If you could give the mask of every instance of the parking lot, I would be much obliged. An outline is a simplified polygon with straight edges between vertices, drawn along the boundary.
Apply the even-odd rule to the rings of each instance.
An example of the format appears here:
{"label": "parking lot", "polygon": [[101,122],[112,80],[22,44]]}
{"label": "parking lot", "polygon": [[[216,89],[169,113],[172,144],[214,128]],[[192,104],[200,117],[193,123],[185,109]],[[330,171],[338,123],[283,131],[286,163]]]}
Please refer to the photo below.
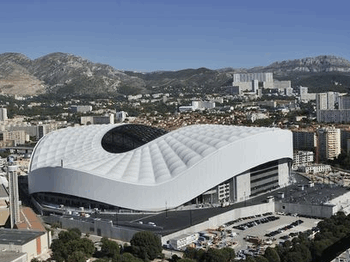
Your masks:
{"label": "parking lot", "polygon": [[[265,223],[253,224],[253,226],[242,229],[235,228],[240,225],[250,223],[265,217],[254,217],[238,221],[233,224],[226,227],[225,230],[232,232],[234,236],[232,240],[237,243],[234,248],[236,252],[242,249],[250,249],[258,244],[254,243],[259,243],[269,245],[275,245],[288,239],[291,240],[290,234],[301,232],[314,228],[320,220],[320,219],[307,218],[295,216],[279,215],[275,214],[271,216],[278,219],[272,219]],[[270,236],[266,236],[271,233],[274,232],[274,234]]]}

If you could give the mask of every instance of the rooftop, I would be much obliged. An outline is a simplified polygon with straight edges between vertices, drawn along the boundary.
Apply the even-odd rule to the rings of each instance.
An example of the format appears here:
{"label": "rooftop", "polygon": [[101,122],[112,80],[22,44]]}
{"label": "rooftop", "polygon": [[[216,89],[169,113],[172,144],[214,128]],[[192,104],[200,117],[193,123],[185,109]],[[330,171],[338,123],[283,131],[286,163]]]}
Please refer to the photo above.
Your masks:
{"label": "rooftop", "polygon": [[23,245],[44,234],[46,232],[32,231],[28,231],[12,229],[0,229],[0,244],[9,244],[11,243],[16,246]]}
{"label": "rooftop", "polygon": [[[1,251],[0,254],[0,261],[5,262],[19,261],[23,261],[22,260],[18,260],[16,259],[18,259],[22,257],[26,257],[27,255],[26,253],[22,253],[10,251]],[[26,261],[27,260],[23,260],[24,261]]]}

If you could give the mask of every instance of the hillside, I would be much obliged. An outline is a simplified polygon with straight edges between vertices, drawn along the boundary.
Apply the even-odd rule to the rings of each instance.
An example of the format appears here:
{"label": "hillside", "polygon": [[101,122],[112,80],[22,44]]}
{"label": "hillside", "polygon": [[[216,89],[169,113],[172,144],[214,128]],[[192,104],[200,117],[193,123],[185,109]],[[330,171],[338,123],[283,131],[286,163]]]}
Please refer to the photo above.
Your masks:
{"label": "hillside", "polygon": [[93,62],[71,54],[61,53],[52,53],[33,60],[21,54],[15,53],[0,54],[0,94],[34,95],[48,93],[65,96],[69,94],[78,95],[101,95],[115,96],[121,94],[125,95],[138,93],[171,92],[177,93],[184,92],[200,92],[205,93],[220,92],[223,86],[232,84],[232,74],[236,72],[273,72],[276,79],[281,80],[291,80],[293,86],[308,86],[311,92],[321,92],[327,90],[346,92],[350,86],[350,62],[344,58],[332,56],[321,56],[276,62],[264,67],[256,67],[249,69],[242,69],[226,68],[215,70],[205,68],[193,69],[187,69],[176,71],[161,71],[146,73],[140,73],[117,70],[108,65]]}

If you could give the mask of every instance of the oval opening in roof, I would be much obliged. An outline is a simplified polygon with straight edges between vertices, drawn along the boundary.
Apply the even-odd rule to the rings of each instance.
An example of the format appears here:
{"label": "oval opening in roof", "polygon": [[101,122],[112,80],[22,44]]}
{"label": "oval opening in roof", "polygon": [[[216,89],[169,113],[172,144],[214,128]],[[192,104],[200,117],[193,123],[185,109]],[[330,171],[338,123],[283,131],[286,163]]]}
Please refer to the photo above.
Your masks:
{"label": "oval opening in roof", "polygon": [[108,131],[103,137],[101,143],[102,147],[108,152],[113,153],[124,153],[139,147],[167,133],[165,130],[149,126],[134,124],[124,124],[116,127]]}

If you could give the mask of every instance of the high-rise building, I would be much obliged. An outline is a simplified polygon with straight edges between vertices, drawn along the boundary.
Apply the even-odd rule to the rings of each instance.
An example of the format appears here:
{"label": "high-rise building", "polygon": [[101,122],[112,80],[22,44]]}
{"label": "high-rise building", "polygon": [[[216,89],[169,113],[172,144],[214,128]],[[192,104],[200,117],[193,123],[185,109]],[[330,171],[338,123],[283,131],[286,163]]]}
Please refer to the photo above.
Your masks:
{"label": "high-rise building", "polygon": [[301,150],[312,151],[315,149],[316,143],[316,136],[314,131],[302,130],[298,130],[294,131],[293,129],[293,149],[296,150]]}
{"label": "high-rise building", "polygon": [[20,220],[19,196],[18,187],[17,166],[13,165],[9,165],[8,168],[9,187],[10,203],[10,220],[11,228],[15,228],[14,227]]}
{"label": "high-rise building", "polygon": [[331,160],[337,158],[341,152],[341,146],[340,129],[337,129],[333,127],[330,127],[326,128],[321,128],[317,130],[317,153],[319,160]]}
{"label": "high-rise building", "polygon": [[[329,92],[325,93],[318,93],[316,97],[316,105],[317,121],[320,122],[335,122],[337,121],[333,121],[333,112],[334,114],[338,114],[340,113],[336,110],[336,106],[339,102],[339,93],[337,92]],[[336,117],[337,119],[340,117]]]}
{"label": "high-rise building", "polygon": [[237,86],[243,91],[251,91],[258,90],[260,82],[263,88],[273,88],[274,86],[273,73],[246,73],[244,74],[233,74],[233,81],[232,86]]}
{"label": "high-rise building", "polygon": [[7,109],[5,108],[0,108],[0,121],[6,121],[8,119],[7,114]]}
{"label": "high-rise building", "polygon": [[339,109],[342,110],[346,110],[350,109],[350,96],[342,96],[340,97],[339,98]]}

